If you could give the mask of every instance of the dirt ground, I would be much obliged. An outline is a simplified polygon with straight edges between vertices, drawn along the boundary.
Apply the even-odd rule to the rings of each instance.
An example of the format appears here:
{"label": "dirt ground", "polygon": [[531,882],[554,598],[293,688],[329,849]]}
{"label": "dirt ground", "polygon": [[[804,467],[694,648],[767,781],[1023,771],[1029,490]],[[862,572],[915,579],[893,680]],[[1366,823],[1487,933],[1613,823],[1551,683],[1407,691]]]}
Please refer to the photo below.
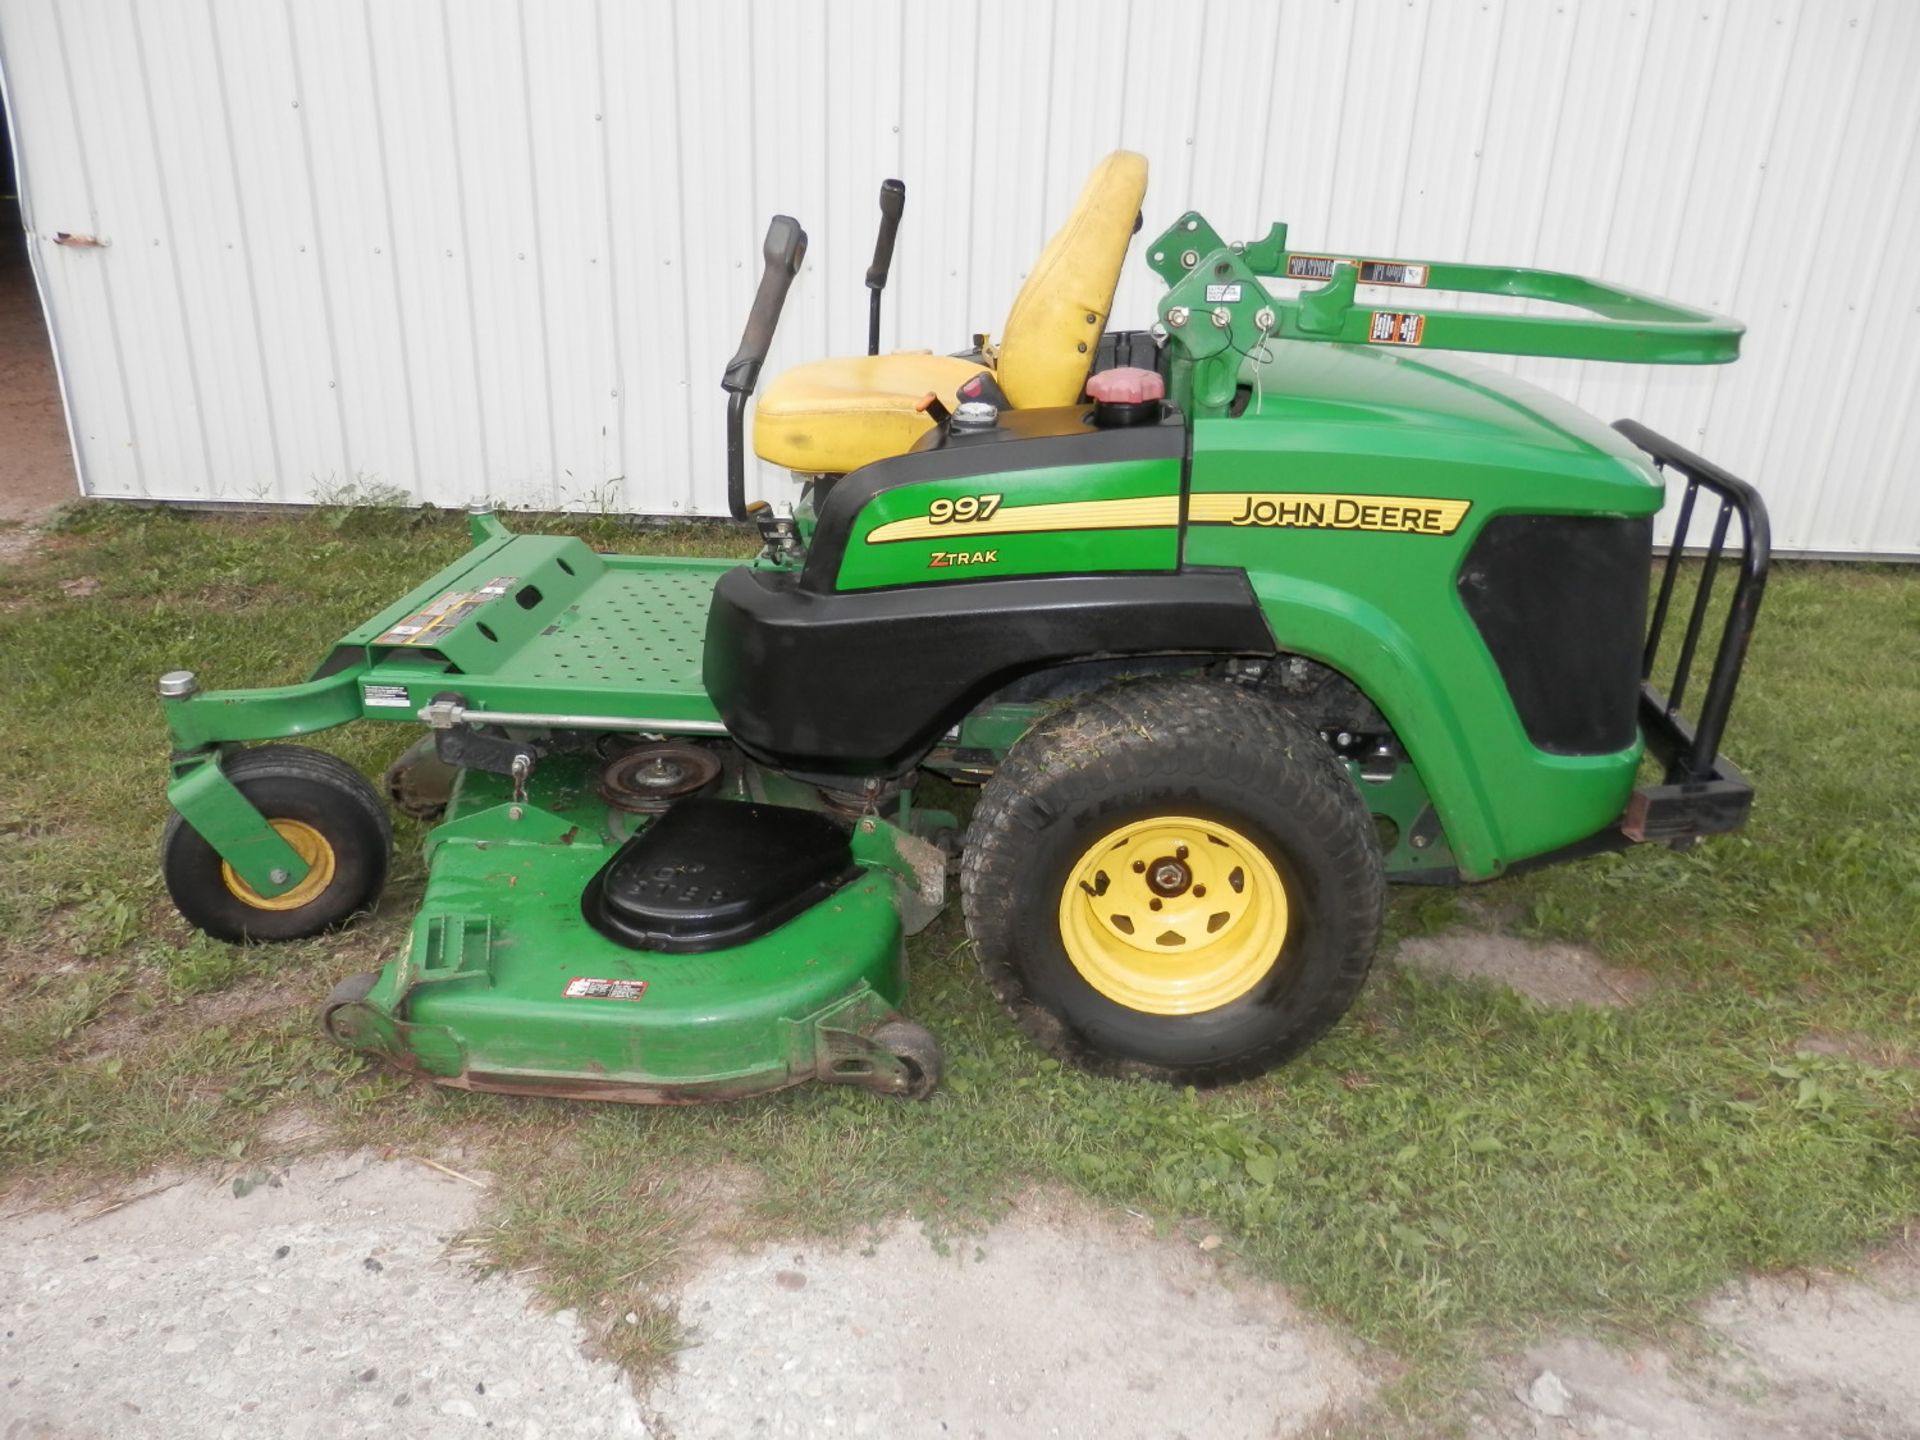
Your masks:
{"label": "dirt ground", "polygon": [[0,236],[0,523],[36,520],[79,495],[45,322],[19,235]]}
{"label": "dirt ground", "polygon": [[[523,1276],[480,1275],[459,1236],[486,1213],[485,1177],[454,1178],[419,1159],[316,1155],[243,1175],[167,1174],[60,1209],[15,1205],[0,1221],[0,1440],[368,1435],[563,1437],[855,1436],[1232,1440],[1409,1432],[1382,1420],[1370,1399],[1391,1365],[1298,1310],[1279,1288],[1247,1278],[1214,1247],[1068,1201],[1041,1197],[982,1235],[939,1245],[907,1223],[863,1240],[714,1249],[689,1269],[676,1301],[689,1347],[643,1390],[594,1354],[575,1315],[542,1310]],[[1906,1244],[1852,1275],[1803,1275],[1742,1281],[1700,1307],[1697,1345],[1620,1350],[1578,1335],[1555,1338],[1492,1365],[1466,1432],[1476,1440],[1906,1440],[1920,1432],[1920,1246]],[[1456,1416],[1436,1416],[1410,1433],[1457,1434]]]}
{"label": "dirt ground", "polygon": [[1400,944],[1395,956],[1397,964],[1424,972],[1495,983],[1513,989],[1541,1004],[1613,1006],[1630,1004],[1646,990],[1645,978],[1610,965],[1582,947],[1568,944],[1539,944],[1511,937],[1465,932],[1410,939]]}
{"label": "dirt ground", "polygon": [[209,1174],[155,1176],[120,1196],[0,1219],[0,1440],[385,1434],[632,1437],[846,1436],[1252,1440],[1316,1434],[1370,1392],[1356,1348],[1302,1317],[1277,1288],[1244,1280],[1189,1242],[1162,1241],[1066,1202],[1023,1211],[980,1237],[943,1247],[906,1225],[863,1245],[784,1245],[713,1255],[688,1278],[679,1302],[690,1346],[644,1396],[583,1349],[585,1336],[572,1312],[543,1313],[522,1277],[478,1277],[456,1239],[482,1213],[483,1191],[416,1161],[355,1154],[302,1158],[257,1184]]}
{"label": "dirt ground", "polygon": [[1545,1440],[1555,1436],[1600,1440],[1908,1440],[1920,1430],[1920,1245],[1901,1245],[1853,1275],[1807,1275],[1753,1279],[1731,1286],[1702,1306],[1700,1350],[1679,1357],[1655,1347],[1623,1351],[1573,1336],[1536,1347],[1503,1368],[1509,1402],[1480,1420],[1473,1433],[1482,1440]]}
{"label": "dirt ground", "polygon": [[1060,1200],[1029,1203],[983,1237],[952,1242],[944,1254],[910,1223],[854,1247],[774,1245],[713,1258],[687,1281],[678,1309],[693,1343],[652,1398],[675,1440],[725,1440],[737,1436],[1033,1437],[1256,1439],[1313,1435],[1363,1404],[1372,1387],[1357,1347],[1303,1317],[1277,1287],[1251,1282],[1197,1247]]}
{"label": "dirt ground", "polygon": [[363,1154],[303,1159],[254,1187],[216,1175],[161,1175],[132,1188],[132,1203],[101,1202],[19,1216],[0,1223],[0,1438],[14,1440],[90,1440],[94,1437],[324,1437],[377,1434],[646,1437],[642,1409],[620,1371],[583,1353],[584,1334],[571,1314],[541,1314],[518,1280],[479,1277],[450,1242],[475,1219],[482,1192],[416,1161],[377,1160]]}

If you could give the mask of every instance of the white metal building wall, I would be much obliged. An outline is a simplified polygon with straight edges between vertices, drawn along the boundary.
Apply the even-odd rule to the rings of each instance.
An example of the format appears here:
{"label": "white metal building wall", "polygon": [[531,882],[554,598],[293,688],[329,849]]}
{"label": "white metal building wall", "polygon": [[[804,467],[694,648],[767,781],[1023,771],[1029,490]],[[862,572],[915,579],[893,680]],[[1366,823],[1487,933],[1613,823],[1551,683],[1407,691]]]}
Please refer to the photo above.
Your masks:
{"label": "white metal building wall", "polygon": [[[1920,440],[1920,182],[1920,4],[1905,0],[1009,0],[943,6],[860,0],[0,0],[0,49],[32,235],[86,489],[96,496],[289,501],[385,486],[443,504],[485,494],[508,503],[687,514],[723,508],[722,365],[738,341],[770,212],[800,216],[813,240],[769,366],[861,348],[877,181],[901,174],[910,188],[885,325],[891,343],[950,349],[999,324],[1024,273],[1100,153],[1128,145],[1151,157],[1148,234],[1192,204],[1232,236],[1289,220],[1296,244],[1581,270],[1739,315],[1751,326],[1745,359],[1731,369],[1651,369],[1528,361],[1517,369],[1606,417],[1632,413],[1762,483],[1782,546],[1826,552],[1920,554],[1920,492],[1905,457]],[[1121,286],[1115,324],[1149,324],[1158,285],[1135,254]],[[105,249],[55,245],[56,232],[99,236]]]}

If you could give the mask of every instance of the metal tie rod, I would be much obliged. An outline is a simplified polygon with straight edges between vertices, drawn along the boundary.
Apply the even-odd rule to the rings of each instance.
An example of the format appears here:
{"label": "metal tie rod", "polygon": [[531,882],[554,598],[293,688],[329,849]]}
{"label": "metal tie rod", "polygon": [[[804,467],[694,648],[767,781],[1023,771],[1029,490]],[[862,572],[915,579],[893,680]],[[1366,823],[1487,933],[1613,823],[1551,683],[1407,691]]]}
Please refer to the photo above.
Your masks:
{"label": "metal tie rod", "polygon": [[481,710],[452,701],[435,701],[419,710],[418,718],[433,729],[449,729],[464,725],[488,725],[566,729],[629,731],[724,735],[728,733],[725,723],[715,720],[680,720],[644,717],[617,717]]}

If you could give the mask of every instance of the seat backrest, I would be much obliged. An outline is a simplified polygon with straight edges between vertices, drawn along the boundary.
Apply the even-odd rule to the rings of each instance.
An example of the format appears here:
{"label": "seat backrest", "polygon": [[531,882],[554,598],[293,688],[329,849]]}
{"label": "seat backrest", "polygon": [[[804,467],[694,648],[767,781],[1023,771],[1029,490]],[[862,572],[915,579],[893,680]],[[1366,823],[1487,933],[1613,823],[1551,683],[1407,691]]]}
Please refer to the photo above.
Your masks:
{"label": "seat backrest", "polygon": [[1115,151],[1102,160],[1087,182],[1067,223],[1053,236],[1016,297],[998,344],[995,366],[997,383],[1015,408],[1073,404],[1079,397],[1103,331],[1147,185],[1147,158],[1135,152]]}

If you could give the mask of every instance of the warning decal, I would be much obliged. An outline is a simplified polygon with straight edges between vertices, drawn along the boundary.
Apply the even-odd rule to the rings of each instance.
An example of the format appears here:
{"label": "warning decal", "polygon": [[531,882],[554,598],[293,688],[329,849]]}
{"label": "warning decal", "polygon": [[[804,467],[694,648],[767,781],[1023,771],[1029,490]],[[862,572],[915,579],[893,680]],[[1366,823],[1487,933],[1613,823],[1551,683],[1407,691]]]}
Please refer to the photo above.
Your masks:
{"label": "warning decal", "polygon": [[1311,281],[1328,281],[1334,278],[1336,267],[1343,264],[1356,266],[1358,270],[1358,283],[1374,285],[1424,287],[1430,283],[1430,269],[1427,265],[1385,260],[1361,260],[1347,257],[1320,255],[1289,255],[1286,266],[1286,278]]}
{"label": "warning decal", "polygon": [[585,998],[636,1001],[642,997],[647,987],[645,979],[618,979],[575,977],[567,982],[563,992],[564,998]]}
{"label": "warning decal", "polygon": [[1316,281],[1327,281],[1334,277],[1336,267],[1342,263],[1353,263],[1337,257],[1309,255],[1289,255],[1286,267],[1286,278]]}
{"label": "warning decal", "polygon": [[377,645],[430,646],[455,628],[480,606],[505,594],[516,582],[517,576],[495,577],[478,590],[448,592],[397,624],[371,642]]}
{"label": "warning decal", "polygon": [[403,684],[363,683],[363,701],[365,706],[372,708],[409,708],[410,704],[407,689]]}
{"label": "warning decal", "polygon": [[1428,266],[1388,261],[1370,260],[1361,263],[1359,279],[1361,283],[1369,284],[1424,287],[1428,282]]}
{"label": "warning decal", "polygon": [[1375,311],[1372,315],[1368,339],[1370,343],[1416,346],[1422,344],[1425,315],[1415,313]]}

